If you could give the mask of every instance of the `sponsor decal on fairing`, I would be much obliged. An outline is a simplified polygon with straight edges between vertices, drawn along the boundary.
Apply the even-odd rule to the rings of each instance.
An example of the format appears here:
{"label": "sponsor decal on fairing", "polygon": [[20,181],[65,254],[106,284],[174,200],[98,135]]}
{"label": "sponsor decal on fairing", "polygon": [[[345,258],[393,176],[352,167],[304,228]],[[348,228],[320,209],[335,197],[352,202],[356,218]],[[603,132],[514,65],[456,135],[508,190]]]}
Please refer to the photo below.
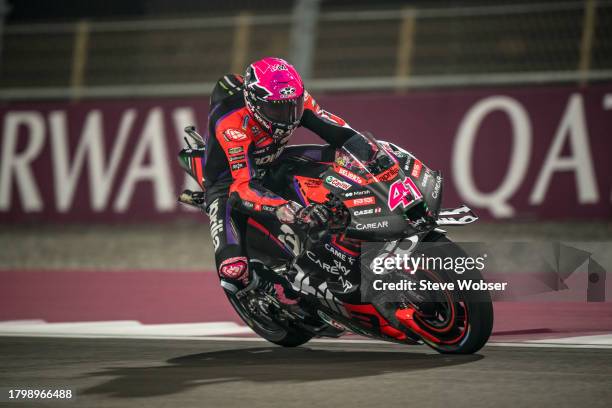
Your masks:
{"label": "sponsor decal on fairing", "polygon": [[355,261],[355,257],[349,255],[339,249],[338,249],[329,243],[326,243],[324,246],[326,250],[339,259],[344,262],[347,262],[352,265]]}
{"label": "sponsor decal on fairing", "polygon": [[410,178],[405,178],[403,181],[399,180],[393,183],[390,188],[388,198],[388,206],[390,210],[393,210],[401,204],[403,209],[410,205],[415,201],[422,198],[422,194]]}
{"label": "sponsor decal on fairing", "polygon": [[328,176],[325,180],[326,183],[334,187],[339,188],[343,190],[348,190],[351,186],[351,184],[340,180],[337,178],[332,176]]}
{"label": "sponsor decal on fairing", "polygon": [[417,178],[420,176],[422,168],[422,162],[415,158],[411,174],[413,176],[411,177]]}
{"label": "sponsor decal on fairing", "polygon": [[360,223],[356,224],[356,229],[359,230],[372,230],[384,228],[388,228],[390,222],[386,221],[379,221],[381,222],[377,222],[362,224]]}
{"label": "sponsor decal on fairing", "polygon": [[397,176],[399,172],[399,166],[395,165],[384,172],[376,176],[376,179],[383,182],[391,180]]}
{"label": "sponsor decal on fairing", "polygon": [[368,190],[356,190],[358,191],[353,191],[345,193],[344,192],[344,197],[348,198],[358,196],[369,195],[372,193]]}
{"label": "sponsor decal on fairing", "polygon": [[356,207],[361,206],[374,205],[376,202],[376,198],[373,196],[367,196],[369,197],[357,198],[348,200],[344,202],[345,206],[348,208]]}
{"label": "sponsor decal on fairing", "polygon": [[433,189],[431,194],[432,198],[437,199],[439,195],[442,184],[442,177],[439,175],[437,175],[436,180],[434,185],[434,189]]}
{"label": "sponsor decal on fairing", "polygon": [[365,180],[357,175],[353,173],[342,167],[338,167],[340,168],[337,168],[337,172],[341,175],[349,179],[350,180],[355,182],[361,185],[365,184]]}

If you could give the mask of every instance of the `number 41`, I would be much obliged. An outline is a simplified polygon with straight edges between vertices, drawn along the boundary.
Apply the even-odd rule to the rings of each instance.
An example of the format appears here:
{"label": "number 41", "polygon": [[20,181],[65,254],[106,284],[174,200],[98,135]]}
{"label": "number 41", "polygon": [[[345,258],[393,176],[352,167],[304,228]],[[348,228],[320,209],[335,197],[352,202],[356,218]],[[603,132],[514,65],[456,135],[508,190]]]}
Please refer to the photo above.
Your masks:
{"label": "number 41", "polygon": [[403,180],[399,180],[393,183],[390,188],[388,200],[388,205],[391,210],[393,210],[401,204],[404,209],[416,200],[422,198],[422,194],[412,180],[408,177]]}

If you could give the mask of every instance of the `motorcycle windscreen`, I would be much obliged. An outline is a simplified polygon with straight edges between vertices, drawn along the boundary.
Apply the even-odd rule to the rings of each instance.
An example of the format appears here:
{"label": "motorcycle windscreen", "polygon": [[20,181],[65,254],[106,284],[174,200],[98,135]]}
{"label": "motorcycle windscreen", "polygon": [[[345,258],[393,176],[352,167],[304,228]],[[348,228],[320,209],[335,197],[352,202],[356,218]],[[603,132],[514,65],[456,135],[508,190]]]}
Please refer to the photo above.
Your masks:
{"label": "motorcycle windscreen", "polygon": [[337,151],[335,159],[336,164],[344,168],[369,180],[374,179],[377,175],[382,174],[398,163],[373,137],[366,135],[356,134],[343,144],[342,148]]}
{"label": "motorcycle windscreen", "polygon": [[411,183],[400,167],[397,159],[391,155],[371,136],[357,134],[348,140],[337,152],[333,169],[324,175],[325,182],[333,193],[342,199],[351,216],[351,220],[346,230],[347,237],[375,241],[395,240],[413,230],[407,221],[406,211],[421,202],[422,198],[418,189],[412,185],[408,186],[404,183]]}

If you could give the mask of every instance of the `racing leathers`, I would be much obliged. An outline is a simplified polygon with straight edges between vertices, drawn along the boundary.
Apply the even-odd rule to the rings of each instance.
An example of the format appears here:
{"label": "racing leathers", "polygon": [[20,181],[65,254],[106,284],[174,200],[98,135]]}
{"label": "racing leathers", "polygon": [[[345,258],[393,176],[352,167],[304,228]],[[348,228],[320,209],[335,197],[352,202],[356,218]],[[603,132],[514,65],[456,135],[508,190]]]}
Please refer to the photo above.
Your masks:
{"label": "racing leathers", "polygon": [[[206,196],[206,209],[210,219],[210,230],[214,246],[216,266],[224,288],[231,290],[239,290],[248,284],[250,275],[249,264],[244,246],[244,236],[249,217],[277,217],[278,209],[288,204],[286,200],[261,185],[261,173],[280,156],[290,139],[294,129],[283,133],[271,134],[252,115],[245,103],[242,91],[242,76],[229,74],[220,79],[213,90],[208,125],[208,135],[204,173]],[[299,125],[314,132],[332,147],[340,146],[356,133],[344,120],[320,108],[311,95],[305,92],[304,99],[304,111]]]}

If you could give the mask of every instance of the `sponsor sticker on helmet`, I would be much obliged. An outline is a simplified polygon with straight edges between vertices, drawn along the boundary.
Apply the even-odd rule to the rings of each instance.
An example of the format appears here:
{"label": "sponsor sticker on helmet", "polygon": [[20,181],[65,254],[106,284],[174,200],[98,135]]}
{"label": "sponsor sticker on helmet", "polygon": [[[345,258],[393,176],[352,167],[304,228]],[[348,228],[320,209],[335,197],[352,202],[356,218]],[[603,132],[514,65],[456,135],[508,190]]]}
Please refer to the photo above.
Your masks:
{"label": "sponsor sticker on helmet", "polygon": [[291,86],[289,86],[282,88],[280,91],[281,96],[284,97],[290,97],[295,94],[295,88]]}

